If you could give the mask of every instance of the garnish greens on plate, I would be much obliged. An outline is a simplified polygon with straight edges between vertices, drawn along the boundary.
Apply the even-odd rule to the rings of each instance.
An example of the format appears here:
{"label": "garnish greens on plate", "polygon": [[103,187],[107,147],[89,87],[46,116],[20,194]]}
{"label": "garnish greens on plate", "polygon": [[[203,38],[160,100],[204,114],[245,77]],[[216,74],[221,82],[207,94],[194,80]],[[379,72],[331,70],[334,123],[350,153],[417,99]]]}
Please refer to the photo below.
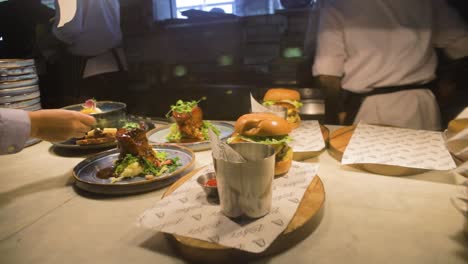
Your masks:
{"label": "garnish greens on plate", "polygon": [[[114,166],[111,170],[104,169],[104,177],[101,174],[101,178],[109,178],[112,184],[127,178],[132,178],[138,176],[144,176],[148,181],[155,177],[159,177],[164,174],[174,172],[181,164],[178,157],[169,158],[167,152],[154,150],[153,148],[148,142],[145,131],[139,128],[133,129],[120,128],[117,132],[116,136],[120,152],[119,157]],[[106,173],[108,170],[109,174]]]}
{"label": "garnish greens on plate", "polygon": [[114,171],[115,177],[110,177],[111,183],[114,183],[122,180],[126,178],[132,178],[138,176],[144,176],[148,179],[152,179],[154,177],[158,177],[165,173],[170,173],[174,171],[181,165],[178,157],[172,158],[173,159],[167,158],[167,153],[163,151],[157,152],[153,150],[154,156],[158,162],[156,163],[153,162],[144,157],[139,156],[135,156],[131,154],[127,154],[122,160],[118,160],[115,164],[115,169]]}
{"label": "garnish greens on plate", "polygon": [[204,121],[202,109],[198,105],[200,101],[188,101],[178,100],[175,105],[171,105],[171,109],[166,116],[168,117],[172,112],[172,117],[175,119],[176,123],[170,126],[170,131],[166,139],[170,142],[195,142],[208,140],[208,132],[210,128],[213,132],[219,136],[220,132],[218,128],[208,121]]}

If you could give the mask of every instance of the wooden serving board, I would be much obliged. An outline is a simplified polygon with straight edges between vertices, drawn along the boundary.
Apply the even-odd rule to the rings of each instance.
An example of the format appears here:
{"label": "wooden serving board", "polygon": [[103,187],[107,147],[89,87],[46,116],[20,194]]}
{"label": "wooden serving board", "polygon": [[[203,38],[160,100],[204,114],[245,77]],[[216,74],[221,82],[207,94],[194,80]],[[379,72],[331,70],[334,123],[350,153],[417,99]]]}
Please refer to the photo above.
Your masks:
{"label": "wooden serving board", "polygon": [[[330,155],[336,159],[341,162],[342,157],[345,150],[354,132],[356,125],[348,126],[338,129],[331,133],[329,143],[329,148],[328,148]],[[405,176],[417,174],[427,171],[423,169],[411,168],[399,166],[379,164],[371,164],[367,163],[365,164],[354,164],[350,166],[368,171],[369,172],[377,174],[393,176]]]}
{"label": "wooden serving board", "polygon": [[332,132],[330,136],[329,143],[329,151],[330,155],[339,161],[341,161],[342,157],[343,154],[349,142],[356,127],[356,125],[352,125],[354,126],[348,126],[340,128]]}
{"label": "wooden serving board", "polygon": [[[225,247],[221,245],[197,239],[185,237],[179,235],[167,234],[166,235],[175,247],[180,255],[190,261],[205,263],[213,262],[218,263],[246,260],[277,253],[291,247],[309,235],[318,225],[322,219],[325,196],[324,186],[320,178],[316,176],[309,185],[295,214],[283,233],[273,242],[267,250],[259,254],[251,253],[232,248]],[[169,195],[182,185],[200,170],[197,170],[186,175],[177,181],[166,190],[162,197],[163,198]]]}
{"label": "wooden serving board", "polygon": [[308,159],[313,158],[321,154],[327,147],[329,143],[330,136],[330,132],[328,128],[320,124],[320,127],[321,131],[325,144],[325,148],[322,150],[317,151],[299,152],[294,152],[293,155],[293,160],[300,161],[302,161]]}

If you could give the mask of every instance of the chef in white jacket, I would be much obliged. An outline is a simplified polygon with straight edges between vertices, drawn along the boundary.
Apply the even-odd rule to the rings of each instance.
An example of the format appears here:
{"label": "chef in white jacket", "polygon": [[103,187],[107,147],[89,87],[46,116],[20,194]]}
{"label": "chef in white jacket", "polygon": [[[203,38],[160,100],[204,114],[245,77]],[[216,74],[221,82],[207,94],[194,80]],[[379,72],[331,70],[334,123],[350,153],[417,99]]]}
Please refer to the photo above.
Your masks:
{"label": "chef in white jacket", "polygon": [[[330,123],[337,122],[343,124],[345,118],[354,123],[361,121],[369,123],[389,125],[416,129],[437,130],[441,129],[438,105],[431,90],[437,64],[437,57],[434,47],[442,48],[451,59],[459,59],[468,56],[468,29],[455,11],[450,8],[444,0],[329,0],[320,11],[320,20],[313,74],[326,87],[328,104],[326,112]],[[356,103],[347,109],[340,103],[338,90],[342,89]]]}
{"label": "chef in white jacket", "polygon": [[[56,13],[53,31],[55,36],[63,42],[67,44],[67,51],[74,55],[82,58],[79,73],[79,77],[85,79],[99,75],[106,76],[106,74],[125,71],[127,69],[125,57],[123,51],[120,47],[122,40],[122,33],[120,27],[120,6],[118,0],[56,0],[55,4],[56,8]],[[104,90],[107,82],[99,80],[99,90]],[[85,84],[80,86],[80,91],[94,85]],[[86,94],[80,93],[80,95],[91,96],[95,97],[94,94]],[[106,96],[102,92],[100,96]]]}

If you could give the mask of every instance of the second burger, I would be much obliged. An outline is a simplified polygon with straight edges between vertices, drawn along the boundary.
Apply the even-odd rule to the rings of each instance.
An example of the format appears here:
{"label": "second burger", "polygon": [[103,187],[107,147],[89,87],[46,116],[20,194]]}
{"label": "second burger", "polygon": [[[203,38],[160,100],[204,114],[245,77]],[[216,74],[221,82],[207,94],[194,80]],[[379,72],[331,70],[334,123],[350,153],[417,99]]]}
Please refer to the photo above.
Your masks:
{"label": "second burger", "polygon": [[292,149],[288,144],[291,138],[287,135],[292,131],[291,125],[284,119],[270,113],[251,113],[239,117],[235,124],[233,135],[227,140],[228,143],[251,142],[270,145],[275,148],[276,157],[275,158],[275,176],[284,174],[288,172],[291,166],[293,155]]}
{"label": "second burger", "polygon": [[272,88],[267,91],[264,96],[263,101],[263,105],[267,106],[276,105],[284,107],[287,109],[287,120],[292,126],[293,129],[299,127],[301,120],[299,113],[299,110],[302,106],[300,94],[298,91],[292,89],[278,88]]}

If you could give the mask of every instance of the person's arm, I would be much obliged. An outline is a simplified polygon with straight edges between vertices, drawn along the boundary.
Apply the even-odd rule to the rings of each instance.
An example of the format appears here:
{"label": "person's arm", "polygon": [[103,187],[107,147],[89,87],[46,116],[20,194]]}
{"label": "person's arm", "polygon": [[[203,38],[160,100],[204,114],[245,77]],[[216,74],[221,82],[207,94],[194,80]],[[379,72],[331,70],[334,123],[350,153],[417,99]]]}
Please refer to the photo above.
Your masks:
{"label": "person's arm", "polygon": [[31,137],[53,142],[63,141],[72,138],[79,138],[84,136],[96,122],[94,117],[79,112],[59,109],[47,110],[42,110],[31,112],[15,109],[0,109],[0,154],[10,154],[18,152],[23,148],[26,141]]}
{"label": "person's arm", "polygon": [[30,133],[31,137],[39,138],[43,140],[54,142],[63,141],[72,138],[79,138],[84,136],[96,122],[95,118],[89,115],[74,111],[59,109],[52,109],[50,110],[42,110],[31,112],[29,112],[29,116],[31,124],[31,129]]}
{"label": "person's arm", "polygon": [[325,100],[325,122],[328,124],[343,124],[344,120],[344,110],[340,102],[341,81],[341,77],[344,73],[344,63],[347,57],[343,33],[343,19],[338,10],[331,5],[327,5],[320,10],[320,19],[318,31],[317,48],[312,70],[321,87],[324,91],[326,96]]}
{"label": "person's arm", "polygon": [[325,107],[325,123],[330,124],[344,124],[346,116],[343,105],[341,101],[341,78],[336,76],[323,75],[319,75],[316,79],[318,82],[321,89],[325,91],[326,102]]}
{"label": "person's arm", "polygon": [[24,146],[29,137],[30,133],[30,120],[26,111],[14,109],[0,109],[0,154],[12,154],[18,152],[23,149]]}

